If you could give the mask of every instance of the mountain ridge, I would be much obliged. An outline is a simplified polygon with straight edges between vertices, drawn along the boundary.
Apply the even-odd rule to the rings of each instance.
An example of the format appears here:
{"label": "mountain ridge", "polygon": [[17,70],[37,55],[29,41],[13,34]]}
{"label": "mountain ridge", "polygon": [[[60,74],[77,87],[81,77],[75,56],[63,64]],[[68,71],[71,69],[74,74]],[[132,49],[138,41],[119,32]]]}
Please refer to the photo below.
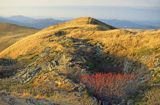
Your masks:
{"label": "mountain ridge", "polygon": [[[0,66],[5,70],[1,72],[3,79],[9,76],[5,74],[6,67],[11,68],[8,72],[11,74],[8,79],[0,82],[0,86],[3,87],[9,91],[18,94],[26,95],[34,97],[38,96],[42,98],[50,99],[55,103],[62,105],[98,105],[100,101],[104,103],[109,103],[111,99],[113,104],[121,104],[123,103],[128,104],[132,98],[133,94],[137,95],[141,95],[144,90],[140,88],[141,85],[145,87],[147,82],[157,82],[158,78],[157,72],[159,69],[159,62],[156,60],[160,58],[159,54],[160,52],[159,47],[160,43],[159,39],[160,30],[138,30],[118,29],[93,18],[89,17],[83,17],[77,19],[62,23],[46,28],[19,41],[1,52],[0,53]],[[109,74],[109,84],[105,84],[106,87],[103,87],[103,80],[101,85],[99,84],[102,78],[106,81],[103,76],[104,73]],[[135,79],[129,80],[126,77],[135,75]],[[89,82],[84,83],[82,80],[84,76],[86,81],[89,76]],[[151,69],[156,75],[151,76],[150,71]],[[96,90],[105,88],[110,90],[102,91]],[[91,85],[92,82],[96,84]],[[123,95],[119,94],[120,91]],[[110,78],[113,82],[110,82]],[[118,81],[121,84],[117,84]],[[116,88],[120,86],[120,89]],[[94,76],[96,77],[94,81]],[[95,86],[100,86],[99,88]]]}
{"label": "mountain ridge", "polygon": [[[96,19],[89,17],[85,17],[81,18],[77,18],[77,19],[62,23],[57,25],[51,26],[40,31],[36,33],[35,34],[28,37],[23,40],[19,41],[21,42],[16,42],[18,43],[17,45],[19,46],[24,45],[24,46],[28,43],[29,42],[36,43],[40,43],[39,44],[45,39],[42,38],[46,36],[44,34],[47,34],[54,32],[52,33],[57,34],[59,34],[63,36],[63,35],[67,34],[67,31],[65,33],[65,30],[68,30],[72,29],[72,28],[76,30],[76,29],[92,31],[95,30],[95,31],[98,30],[102,31],[105,30],[115,29],[115,28],[111,26],[96,20]],[[30,47],[31,49],[26,50],[23,52],[30,51],[32,48],[32,46],[30,46]],[[24,41],[27,42],[27,43],[23,44],[22,44],[25,39],[29,41]],[[12,46],[16,46],[15,44],[11,46],[8,48],[6,49],[10,49]],[[19,47],[22,48],[21,50],[22,51],[24,50],[22,50],[25,47]],[[3,52],[5,52],[5,49],[4,51],[0,53],[1,54],[3,55]],[[38,42],[39,40],[40,38],[41,40],[42,41]],[[32,41],[34,40],[38,41],[36,42]],[[11,52],[15,51],[12,49],[13,51]],[[45,33],[43,34],[40,33]],[[19,43],[22,42],[21,44]],[[33,46],[35,45],[34,43]],[[36,46],[39,48],[37,45]],[[17,48],[14,49],[16,50]],[[58,30],[60,31],[57,31]],[[19,53],[20,55],[20,52]]]}
{"label": "mountain ridge", "polygon": [[[12,23],[15,24],[24,26],[31,27],[39,29],[45,28],[52,25],[64,22],[72,19],[61,19],[45,18],[32,18],[24,16],[19,15],[21,16],[17,16],[5,17],[7,18],[0,17],[0,22]],[[108,23],[115,27],[122,28],[140,29],[159,29],[160,27],[158,23],[158,21],[130,21],[124,20],[108,19],[99,19],[102,21],[106,23]]]}

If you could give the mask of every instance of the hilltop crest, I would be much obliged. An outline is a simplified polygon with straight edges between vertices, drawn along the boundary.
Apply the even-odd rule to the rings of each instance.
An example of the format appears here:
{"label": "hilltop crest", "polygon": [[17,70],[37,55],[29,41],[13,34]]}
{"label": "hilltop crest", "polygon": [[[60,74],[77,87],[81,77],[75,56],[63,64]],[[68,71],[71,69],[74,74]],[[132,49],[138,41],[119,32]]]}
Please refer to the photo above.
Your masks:
{"label": "hilltop crest", "polygon": [[[70,22],[78,24],[86,24],[99,25],[105,25],[109,26],[111,25],[107,25],[107,24],[100,21],[94,18],[90,17],[79,17],[81,18],[77,18],[71,21]],[[113,28],[112,25],[111,27]]]}
{"label": "hilltop crest", "polygon": [[103,31],[105,30],[116,29],[116,28],[110,25],[104,23],[98,20],[91,17],[82,17],[74,19],[73,20],[62,23],[52,26],[49,27],[45,29],[47,30],[60,29],[66,29],[71,28],[69,29],[73,28],[73,29],[77,28],[81,29],[80,28],[84,30],[89,30],[94,31],[98,30]]}

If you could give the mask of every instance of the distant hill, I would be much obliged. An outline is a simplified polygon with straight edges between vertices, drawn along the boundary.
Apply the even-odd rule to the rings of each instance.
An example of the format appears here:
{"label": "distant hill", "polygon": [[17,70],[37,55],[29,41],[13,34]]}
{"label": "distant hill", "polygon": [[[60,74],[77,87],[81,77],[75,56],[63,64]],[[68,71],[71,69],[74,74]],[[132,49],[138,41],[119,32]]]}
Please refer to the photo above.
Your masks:
{"label": "distant hill", "polygon": [[122,20],[118,20],[106,19],[107,20],[104,19],[100,20],[106,23],[111,24],[113,26],[121,28],[125,28],[140,29],[156,29],[160,28],[160,25],[159,27],[157,22],[157,24],[153,23],[155,24],[151,23],[146,24],[148,23],[146,22],[140,22],[134,21],[136,22]]}
{"label": "distant hill", "polygon": [[22,16],[14,16],[6,18],[0,17],[0,22],[6,23],[10,23],[19,25],[29,27],[40,29],[47,27],[51,25],[53,25],[57,24],[61,22],[65,22],[61,20],[57,20],[50,18],[40,19],[36,19],[28,17]]}
{"label": "distant hill", "polygon": [[[64,20],[49,18],[38,19],[22,16],[12,16],[7,18],[1,17],[0,18],[0,22],[9,23],[11,23],[24,26],[28,27],[32,27],[35,28],[40,29],[53,25],[63,22],[70,20],[71,19],[62,19]],[[142,29],[159,29],[160,27],[159,22],[160,24],[160,22],[154,21],[128,21],[124,20],[108,19],[99,19],[105,23],[111,24],[113,26],[120,28],[125,28]]]}
{"label": "distant hill", "polygon": [[8,19],[3,17],[0,17],[0,22],[3,23],[14,23],[14,21]]}
{"label": "distant hill", "polygon": [[34,18],[27,17],[19,15],[20,16],[13,16],[6,18],[12,21],[21,22],[19,23],[23,22],[27,22],[25,23],[30,22],[34,20]]}
{"label": "distant hill", "polygon": [[147,25],[151,25],[155,27],[160,28],[160,21],[139,21],[136,23]]}
{"label": "distant hill", "polygon": [[8,19],[15,22],[16,24],[26,26],[35,28],[40,29],[47,27],[51,25],[54,25],[59,23],[64,22],[64,21],[52,19],[52,18],[37,19],[36,19],[28,17],[22,16],[11,16],[13,17],[9,17]]}
{"label": "distant hill", "polygon": [[13,24],[5,23],[0,23],[0,51],[1,51],[8,47],[17,41],[24,37],[34,33],[37,32],[37,29],[26,27]]}

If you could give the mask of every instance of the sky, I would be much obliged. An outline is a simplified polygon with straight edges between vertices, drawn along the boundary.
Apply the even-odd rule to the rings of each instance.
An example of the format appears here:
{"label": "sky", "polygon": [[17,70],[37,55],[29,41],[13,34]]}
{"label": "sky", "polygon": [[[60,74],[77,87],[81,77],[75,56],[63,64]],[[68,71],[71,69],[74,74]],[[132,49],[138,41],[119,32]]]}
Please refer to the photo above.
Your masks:
{"label": "sky", "polygon": [[61,17],[69,18],[73,18],[87,16],[104,19],[110,19],[129,20],[151,20],[160,21],[160,0],[0,0],[0,16],[6,16],[21,15],[33,17],[38,17],[63,18]]}

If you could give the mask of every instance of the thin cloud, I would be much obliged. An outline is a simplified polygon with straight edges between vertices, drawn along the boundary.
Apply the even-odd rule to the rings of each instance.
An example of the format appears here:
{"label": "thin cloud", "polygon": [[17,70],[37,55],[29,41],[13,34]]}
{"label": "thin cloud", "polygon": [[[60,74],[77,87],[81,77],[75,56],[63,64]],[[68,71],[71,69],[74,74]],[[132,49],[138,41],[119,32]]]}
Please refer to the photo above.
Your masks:
{"label": "thin cloud", "polygon": [[1,0],[0,6],[7,6],[5,7],[14,6],[12,7],[21,6],[58,6],[75,5],[88,5],[88,6],[92,5],[96,5],[113,6],[123,6],[140,7],[159,7],[160,5],[160,0]]}
{"label": "thin cloud", "polygon": [[90,16],[98,18],[109,18],[113,19],[136,20],[160,20],[160,13],[159,15],[160,7],[160,0],[1,0],[0,5],[0,16],[22,15],[28,16],[39,17],[75,17],[86,16]]}

